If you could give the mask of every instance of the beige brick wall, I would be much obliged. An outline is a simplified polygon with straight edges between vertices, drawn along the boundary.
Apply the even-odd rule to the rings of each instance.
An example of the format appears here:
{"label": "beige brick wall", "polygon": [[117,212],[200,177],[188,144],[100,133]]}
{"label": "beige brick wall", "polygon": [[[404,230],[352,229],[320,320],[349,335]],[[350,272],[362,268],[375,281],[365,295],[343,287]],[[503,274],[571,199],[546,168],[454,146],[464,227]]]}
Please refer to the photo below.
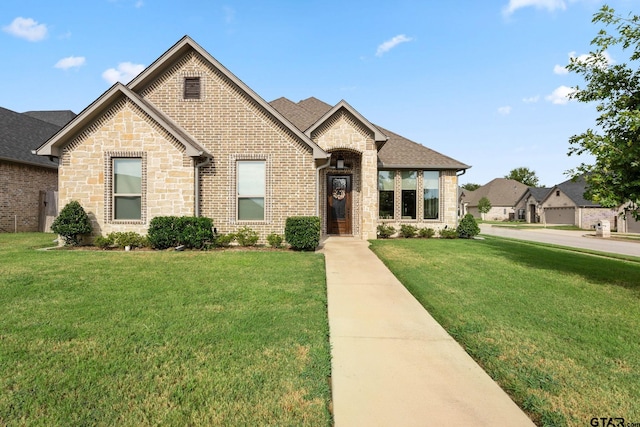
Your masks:
{"label": "beige brick wall", "polygon": [[[122,100],[108,110],[95,124],[72,141],[63,151],[59,177],[59,208],[62,209],[70,200],[77,200],[87,212],[92,220],[94,235],[105,235],[114,231],[135,231],[145,235],[148,227],[148,220],[158,215],[193,215],[195,202],[193,181],[194,171],[189,158],[183,154],[184,149],[141,110],[130,102]],[[109,215],[109,200],[106,182],[110,181],[108,174],[110,158],[131,155],[136,156],[144,152],[143,172],[146,172],[146,184],[143,189],[143,211],[147,221],[112,221]]]}
{"label": "beige brick wall", "polygon": [[37,232],[39,224],[39,209],[40,191],[53,191],[58,189],[57,169],[52,169],[4,161],[0,161],[0,232]]}
{"label": "beige brick wall", "polygon": [[[243,93],[221,73],[212,67],[197,54],[191,53],[169,70],[152,85],[142,91],[143,96],[181,126],[213,155],[212,164],[201,171],[201,215],[212,218],[218,231],[224,233],[233,232],[245,225],[259,232],[263,241],[267,234],[275,232],[283,235],[286,218],[293,215],[316,215],[316,167],[310,148],[281,124],[252,99]],[[236,204],[236,164],[237,160],[265,160],[267,169],[265,221],[237,221]],[[182,100],[184,77],[199,76],[201,81],[202,95],[201,100]]]}

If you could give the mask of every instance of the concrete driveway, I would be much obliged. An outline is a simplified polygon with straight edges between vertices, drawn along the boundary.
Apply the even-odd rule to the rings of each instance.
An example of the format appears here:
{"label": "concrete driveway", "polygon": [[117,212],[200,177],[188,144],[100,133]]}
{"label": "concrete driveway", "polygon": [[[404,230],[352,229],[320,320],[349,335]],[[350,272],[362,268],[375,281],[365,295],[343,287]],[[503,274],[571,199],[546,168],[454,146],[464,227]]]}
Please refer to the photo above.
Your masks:
{"label": "concrete driveway", "polygon": [[544,228],[532,228],[528,229],[499,226],[495,227],[490,224],[480,224],[481,235],[492,235],[524,240],[539,242],[611,253],[640,257],[640,241],[624,241],[607,238],[599,238],[593,237],[595,233],[584,230],[580,231],[569,231]]}

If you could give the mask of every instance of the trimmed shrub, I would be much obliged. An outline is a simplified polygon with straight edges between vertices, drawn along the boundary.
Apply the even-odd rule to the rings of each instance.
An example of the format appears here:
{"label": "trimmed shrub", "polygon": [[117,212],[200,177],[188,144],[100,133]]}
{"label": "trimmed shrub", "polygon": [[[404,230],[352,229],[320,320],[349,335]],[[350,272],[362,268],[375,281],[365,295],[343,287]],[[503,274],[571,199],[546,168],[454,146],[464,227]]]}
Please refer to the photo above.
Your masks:
{"label": "trimmed shrub", "polygon": [[102,236],[97,236],[94,240],[94,245],[102,249],[106,249],[110,247],[114,244],[113,240],[109,238],[109,236],[106,237]]}
{"label": "trimmed shrub", "polygon": [[319,244],[320,240],[321,227],[320,218],[316,216],[296,216],[286,218],[285,233],[285,238],[294,250],[311,251],[315,250]]}
{"label": "trimmed shrub", "polygon": [[239,245],[244,246],[242,247],[255,246],[259,239],[258,233],[254,230],[247,226],[244,226],[238,230],[235,234],[235,238]]}
{"label": "trimmed shrub", "polygon": [[89,217],[78,201],[71,201],[63,208],[53,222],[51,228],[53,232],[63,237],[65,245],[75,246],[79,246],[83,235],[87,235],[91,233],[92,229]]}
{"label": "trimmed shrub", "polygon": [[480,229],[473,215],[471,214],[466,214],[461,220],[457,229],[459,238],[468,238],[466,239],[472,238],[480,233]]}
{"label": "trimmed shrub", "polygon": [[391,237],[394,233],[395,234],[396,230],[393,226],[381,224],[377,226],[377,236],[382,239],[386,239]]}
{"label": "trimmed shrub", "polygon": [[438,233],[440,238],[449,239],[455,239],[458,237],[458,233],[456,229],[454,228],[443,228],[445,229],[440,229]]}
{"label": "trimmed shrub", "polygon": [[283,236],[275,233],[271,233],[266,238],[269,245],[273,248],[281,248],[283,244],[284,238]]}
{"label": "trimmed shrub", "polygon": [[156,249],[165,249],[182,245],[190,249],[206,249],[214,242],[213,227],[213,223],[210,218],[202,217],[184,217],[166,216],[164,217],[156,217],[151,220],[148,232],[148,238],[152,247]]}
{"label": "trimmed shrub", "polygon": [[236,238],[235,234],[231,233],[227,234],[220,234],[215,237],[214,244],[217,247],[229,247],[230,245]]}
{"label": "trimmed shrub", "polygon": [[431,228],[422,228],[418,230],[418,236],[421,238],[432,238],[435,234],[435,230]]}
{"label": "trimmed shrub", "polygon": [[415,237],[416,234],[418,229],[414,226],[406,224],[402,224],[400,228],[400,236],[406,238],[411,238]]}

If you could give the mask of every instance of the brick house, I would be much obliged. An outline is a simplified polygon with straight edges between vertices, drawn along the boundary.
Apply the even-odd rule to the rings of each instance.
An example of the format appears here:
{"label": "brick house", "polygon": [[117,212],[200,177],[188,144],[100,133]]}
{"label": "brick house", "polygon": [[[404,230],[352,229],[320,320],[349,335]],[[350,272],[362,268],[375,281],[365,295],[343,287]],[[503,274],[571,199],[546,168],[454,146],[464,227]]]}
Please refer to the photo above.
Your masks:
{"label": "brick house", "polygon": [[394,224],[409,223],[436,229],[457,226],[457,174],[468,166],[375,125],[344,101],[332,106],[313,98],[296,103],[281,97],[269,104],[190,38],[185,36],[127,85],[116,83],[65,127],[37,150],[38,155],[59,157],[59,202],[61,207],[72,200],[78,200],[91,217],[95,235],[118,231],[134,231],[144,234],[152,217],[163,215],[205,216],[212,218],[219,232],[228,233],[248,225],[263,237],[272,232],[283,234],[286,217],[296,215],[316,215],[322,218],[323,234],[350,235],[365,239],[376,238],[376,226],[382,222]]}
{"label": "brick house", "polygon": [[[24,232],[47,231],[48,223],[44,214],[44,194],[57,190],[58,183],[57,170],[58,164],[56,160],[35,155],[31,152],[46,141],[71,119],[75,115],[70,111],[36,111],[20,113],[0,107],[0,232]],[[55,205],[55,197],[50,197],[50,203]],[[55,213],[55,206],[50,205],[49,208]]]}
{"label": "brick house", "polygon": [[[516,205],[523,193],[527,190],[527,186],[517,181],[505,178],[495,178],[486,184],[473,191],[461,191],[461,205],[465,206],[465,211],[472,214],[476,218],[481,218],[486,220],[501,221],[520,219],[524,213],[516,209]],[[483,217],[478,208],[479,202],[484,196],[491,202],[491,208]]]}

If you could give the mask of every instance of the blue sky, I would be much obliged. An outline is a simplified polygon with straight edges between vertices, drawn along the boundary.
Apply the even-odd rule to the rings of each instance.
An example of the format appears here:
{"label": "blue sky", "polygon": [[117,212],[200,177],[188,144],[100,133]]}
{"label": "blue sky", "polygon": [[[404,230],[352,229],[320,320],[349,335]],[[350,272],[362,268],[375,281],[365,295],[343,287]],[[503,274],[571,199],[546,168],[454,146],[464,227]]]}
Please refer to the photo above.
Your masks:
{"label": "blue sky", "polygon": [[[343,1],[327,0],[253,1],[175,0],[3,0],[0,10],[0,42],[4,63],[0,71],[0,106],[16,111],[69,109],[79,113],[119,79],[124,84],[187,34],[267,101],[283,96],[297,102],[312,95],[332,105],[344,99],[372,122],[472,166],[459,181],[483,184],[522,165],[536,171],[542,185],[552,186],[567,179],[565,171],[578,165],[581,159],[566,156],[569,137],[594,126],[595,107],[566,100],[567,89],[581,83],[580,77],[563,72],[570,56],[586,54],[599,28],[590,21],[604,2],[596,0],[487,0]],[[623,14],[640,12],[640,1],[610,0],[605,3]],[[620,52],[610,52],[612,61],[624,61]]]}

